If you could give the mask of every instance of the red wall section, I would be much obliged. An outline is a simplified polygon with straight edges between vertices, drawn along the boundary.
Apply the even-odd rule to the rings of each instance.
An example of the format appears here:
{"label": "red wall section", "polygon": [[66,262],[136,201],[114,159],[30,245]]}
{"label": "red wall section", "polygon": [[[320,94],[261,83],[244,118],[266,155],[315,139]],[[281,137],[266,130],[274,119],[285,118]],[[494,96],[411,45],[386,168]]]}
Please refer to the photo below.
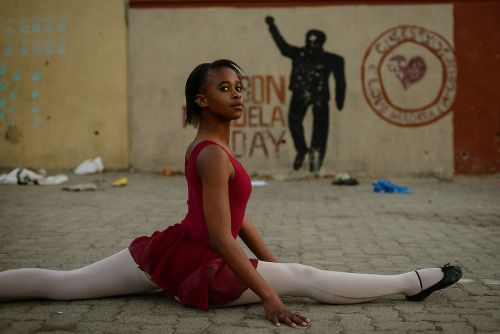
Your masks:
{"label": "red wall section", "polygon": [[500,173],[500,2],[478,3],[468,3],[455,4],[454,14],[455,24],[454,32],[456,56],[458,68],[457,93],[455,102],[453,119],[454,129],[455,174],[489,174]]}

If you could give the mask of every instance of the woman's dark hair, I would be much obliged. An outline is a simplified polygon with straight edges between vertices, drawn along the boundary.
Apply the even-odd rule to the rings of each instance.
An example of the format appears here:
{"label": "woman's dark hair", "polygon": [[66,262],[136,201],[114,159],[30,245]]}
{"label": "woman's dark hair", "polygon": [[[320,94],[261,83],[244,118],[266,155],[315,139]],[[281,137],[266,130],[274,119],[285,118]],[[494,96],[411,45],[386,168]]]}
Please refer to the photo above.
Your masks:
{"label": "woman's dark hair", "polygon": [[220,59],[210,63],[204,63],[199,65],[192,71],[187,80],[185,88],[186,106],[186,118],[185,122],[188,126],[190,124],[197,127],[199,124],[201,113],[201,109],[195,102],[196,95],[200,94],[201,89],[206,82],[207,74],[209,71],[223,67],[229,68],[236,72],[236,73],[241,80],[241,68],[233,61],[225,59]]}

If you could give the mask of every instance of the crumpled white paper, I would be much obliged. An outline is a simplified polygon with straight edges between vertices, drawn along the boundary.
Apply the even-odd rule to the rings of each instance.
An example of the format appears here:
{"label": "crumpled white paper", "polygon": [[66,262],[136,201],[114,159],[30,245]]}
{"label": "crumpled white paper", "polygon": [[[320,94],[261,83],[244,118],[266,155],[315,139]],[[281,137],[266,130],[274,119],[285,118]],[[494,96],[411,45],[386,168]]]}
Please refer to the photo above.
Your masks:
{"label": "crumpled white paper", "polygon": [[17,168],[7,174],[0,175],[0,184],[8,184],[31,185],[55,185],[63,183],[68,181],[68,177],[63,174],[52,176],[44,176],[36,173],[26,168]]}
{"label": "crumpled white paper", "polygon": [[74,171],[75,174],[79,175],[90,174],[99,173],[103,172],[104,168],[104,165],[102,160],[101,157],[97,157],[94,159],[88,159],[82,162]]}

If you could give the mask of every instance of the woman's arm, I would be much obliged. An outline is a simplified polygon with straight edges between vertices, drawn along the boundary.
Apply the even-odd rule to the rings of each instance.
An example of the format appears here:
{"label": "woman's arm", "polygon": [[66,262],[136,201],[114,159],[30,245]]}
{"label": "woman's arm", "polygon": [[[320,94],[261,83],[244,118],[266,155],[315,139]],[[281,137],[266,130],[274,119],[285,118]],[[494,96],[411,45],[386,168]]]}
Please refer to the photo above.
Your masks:
{"label": "woman's arm", "polygon": [[233,171],[232,165],[224,151],[216,146],[207,146],[200,153],[197,160],[197,170],[203,186],[203,205],[205,217],[212,247],[221,258],[246,285],[262,299],[267,318],[279,327],[279,321],[283,321],[294,328],[296,324],[306,325],[304,317],[289,312],[269,284],[263,279],[250,262],[243,250],[233,237],[231,233],[231,218],[229,202],[228,183]]}
{"label": "woman's arm", "polygon": [[257,258],[262,261],[273,262],[278,262],[277,260],[265,244],[263,240],[255,227],[248,217],[245,215],[242,226],[239,233],[239,236]]}

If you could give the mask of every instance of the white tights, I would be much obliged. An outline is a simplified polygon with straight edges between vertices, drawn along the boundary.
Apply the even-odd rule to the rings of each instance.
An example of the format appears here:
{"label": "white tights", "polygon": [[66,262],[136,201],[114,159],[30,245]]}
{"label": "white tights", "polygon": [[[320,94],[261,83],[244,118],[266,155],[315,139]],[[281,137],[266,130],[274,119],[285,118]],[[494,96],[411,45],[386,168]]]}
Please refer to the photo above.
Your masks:
{"label": "white tights", "polygon": [[59,271],[33,268],[25,269],[18,269],[0,272],[0,297],[11,298],[41,298],[57,300],[66,300],[89,299],[111,296],[142,293],[160,288],[150,281],[137,266],[128,249],[124,250],[100,261],[79,269],[68,271]]}
{"label": "white tights", "polygon": [[[264,279],[274,290],[280,296],[295,296],[311,298],[320,302],[332,304],[350,304],[359,303],[385,296],[396,294],[414,295],[421,291],[420,283],[417,275],[414,271],[397,275],[384,275],[362,274],[340,272],[320,270],[309,266],[292,263],[276,263],[259,261],[257,270]],[[433,285],[443,278],[443,273],[439,267],[418,270],[424,289]],[[239,305],[257,302],[261,299],[251,290],[247,289],[238,299],[228,305]]]}
{"label": "white tights", "polygon": [[[57,300],[65,300],[88,299],[120,295],[143,293],[160,288],[148,279],[145,274],[137,266],[127,248],[117,254],[83,268],[69,271],[58,271],[42,269],[18,269],[0,272],[0,298],[41,298]],[[257,270],[279,296],[297,296],[308,297],[324,303],[339,304],[347,304],[358,303],[384,296],[400,293],[407,295],[413,295],[421,291],[420,283],[414,271],[398,275],[379,275],[347,273],[321,270],[305,265],[286,263],[275,263],[259,261]],[[424,289],[438,282],[444,276],[440,268],[418,270]],[[248,288],[242,296],[229,305],[238,305],[259,302],[260,298]]]}

